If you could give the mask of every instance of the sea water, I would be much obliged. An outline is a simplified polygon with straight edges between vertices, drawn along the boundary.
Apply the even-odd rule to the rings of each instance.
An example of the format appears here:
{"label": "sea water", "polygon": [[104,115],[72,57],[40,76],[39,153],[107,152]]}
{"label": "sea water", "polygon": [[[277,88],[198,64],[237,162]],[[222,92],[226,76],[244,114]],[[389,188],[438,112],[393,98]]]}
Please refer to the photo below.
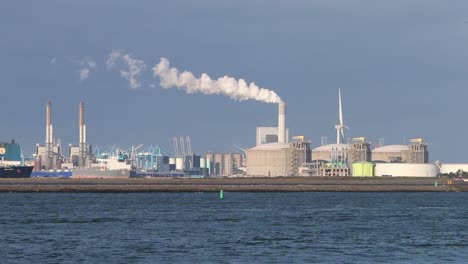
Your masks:
{"label": "sea water", "polygon": [[0,193],[0,263],[238,263],[468,263],[468,193],[234,193],[224,192],[224,199],[220,199],[217,193]]}

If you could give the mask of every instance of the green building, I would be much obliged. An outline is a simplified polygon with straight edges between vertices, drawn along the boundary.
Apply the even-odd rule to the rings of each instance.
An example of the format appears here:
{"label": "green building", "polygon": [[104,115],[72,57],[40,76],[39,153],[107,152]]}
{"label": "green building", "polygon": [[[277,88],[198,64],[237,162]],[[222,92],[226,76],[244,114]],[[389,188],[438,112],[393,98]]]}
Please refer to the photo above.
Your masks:
{"label": "green building", "polygon": [[374,171],[375,167],[375,163],[369,162],[358,162],[352,164],[352,176],[363,177],[370,177],[375,176]]}

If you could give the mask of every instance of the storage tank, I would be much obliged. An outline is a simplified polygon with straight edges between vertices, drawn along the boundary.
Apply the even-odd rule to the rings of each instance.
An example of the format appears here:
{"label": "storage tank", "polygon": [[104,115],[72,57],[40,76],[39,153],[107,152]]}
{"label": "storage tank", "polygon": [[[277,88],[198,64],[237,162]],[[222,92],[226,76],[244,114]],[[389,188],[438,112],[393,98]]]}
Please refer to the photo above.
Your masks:
{"label": "storage tank", "polygon": [[464,172],[468,172],[468,164],[441,164],[440,169],[440,173],[445,174],[453,173],[457,173],[460,170]]}
{"label": "storage tank", "polygon": [[184,162],[183,158],[176,158],[175,160],[176,170],[181,171],[183,170],[184,166]]}
{"label": "storage tank", "polygon": [[205,162],[206,162],[206,166],[208,175],[212,175],[213,171],[212,173],[212,162],[210,161],[212,161],[207,155]]}
{"label": "storage tank", "polygon": [[409,147],[406,145],[386,145],[388,146],[383,146],[372,150],[372,161],[377,162],[408,162],[408,157]]}
{"label": "storage tank", "polygon": [[425,163],[376,163],[375,170],[375,176],[382,176],[405,177],[435,177],[439,174],[440,170],[435,164]]}
{"label": "storage tank", "polygon": [[247,150],[246,163],[246,174],[250,176],[284,176],[295,175],[297,166],[293,159],[297,154],[296,150],[286,143],[269,143],[257,146]]}
{"label": "storage tank", "polygon": [[176,158],[169,158],[169,164],[171,165],[175,165],[176,163]]}
{"label": "storage tank", "polygon": [[358,162],[352,164],[352,176],[363,177],[367,177],[376,175],[374,173],[375,163],[369,162]]}
{"label": "storage tank", "polygon": [[319,160],[332,161],[332,160],[337,158],[338,157],[344,159],[348,157],[349,144],[327,144],[329,145],[324,145],[311,150],[312,160]]}
{"label": "storage tank", "polygon": [[200,168],[206,168],[206,162],[205,158],[200,158]]}

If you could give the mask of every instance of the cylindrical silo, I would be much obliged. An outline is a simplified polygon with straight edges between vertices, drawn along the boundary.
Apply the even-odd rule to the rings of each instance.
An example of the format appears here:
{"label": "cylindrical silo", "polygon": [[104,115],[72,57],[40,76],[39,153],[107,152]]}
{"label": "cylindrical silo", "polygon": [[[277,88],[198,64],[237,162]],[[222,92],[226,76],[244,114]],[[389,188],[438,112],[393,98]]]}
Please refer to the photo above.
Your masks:
{"label": "cylindrical silo", "polygon": [[184,167],[183,164],[184,166],[183,158],[176,158],[175,162],[176,166],[176,170],[181,171],[182,171]]}
{"label": "cylindrical silo", "polygon": [[200,168],[206,168],[206,162],[205,158],[200,158]]}

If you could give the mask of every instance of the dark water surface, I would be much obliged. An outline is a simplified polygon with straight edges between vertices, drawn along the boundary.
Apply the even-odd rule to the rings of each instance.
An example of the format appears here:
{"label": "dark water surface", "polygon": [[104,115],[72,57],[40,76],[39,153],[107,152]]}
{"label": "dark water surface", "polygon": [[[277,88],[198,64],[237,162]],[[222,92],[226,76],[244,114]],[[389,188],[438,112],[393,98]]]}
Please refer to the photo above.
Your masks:
{"label": "dark water surface", "polygon": [[0,263],[173,263],[177,262],[194,263],[354,263],[468,263],[468,193],[225,193],[225,200],[220,200],[217,193],[132,193],[128,194],[52,193],[23,194],[19,193],[1,193],[0,198]]}

